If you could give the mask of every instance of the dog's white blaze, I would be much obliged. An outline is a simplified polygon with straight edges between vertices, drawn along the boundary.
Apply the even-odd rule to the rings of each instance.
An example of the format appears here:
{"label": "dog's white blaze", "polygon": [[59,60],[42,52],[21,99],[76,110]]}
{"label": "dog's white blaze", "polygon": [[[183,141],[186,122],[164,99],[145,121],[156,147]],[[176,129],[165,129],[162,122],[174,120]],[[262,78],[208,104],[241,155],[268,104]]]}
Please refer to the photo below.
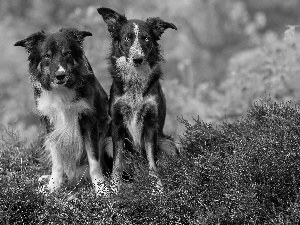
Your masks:
{"label": "dog's white blaze", "polygon": [[134,56],[137,55],[144,56],[144,54],[141,46],[139,42],[139,28],[137,24],[135,23],[133,23],[133,28],[135,36],[135,39],[133,44],[130,48],[129,53],[129,61],[132,62]]}
{"label": "dog's white blaze", "polygon": [[59,66],[59,67],[57,71],[59,73],[65,73],[66,71],[61,65],[60,63]]}
{"label": "dog's white blaze", "polygon": [[69,170],[74,170],[78,161],[80,160],[83,153],[83,142],[80,130],[79,119],[79,114],[85,112],[91,111],[93,110],[90,104],[84,100],[75,100],[76,94],[75,90],[71,90],[64,87],[54,89],[51,91],[43,91],[37,101],[37,109],[40,114],[48,117],[50,121],[54,126],[54,130],[46,136],[45,146],[51,155],[55,154],[54,160],[59,157],[58,161],[64,162],[63,168],[66,172]]}

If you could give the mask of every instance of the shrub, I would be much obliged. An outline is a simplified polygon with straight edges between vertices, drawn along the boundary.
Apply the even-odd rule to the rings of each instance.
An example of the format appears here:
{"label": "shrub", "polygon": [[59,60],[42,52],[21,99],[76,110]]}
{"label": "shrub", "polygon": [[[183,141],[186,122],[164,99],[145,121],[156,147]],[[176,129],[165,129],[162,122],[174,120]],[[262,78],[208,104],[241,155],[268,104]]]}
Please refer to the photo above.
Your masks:
{"label": "shrub", "polygon": [[286,214],[294,203],[298,201],[298,191],[300,184],[300,161],[299,154],[300,134],[299,130],[300,114],[299,108],[288,103],[272,103],[268,100],[254,106],[248,113],[247,117],[235,123],[224,123],[216,129],[196,119],[194,126],[186,122],[187,132],[183,140],[183,149],[187,152],[198,153],[196,157],[208,179],[205,190],[205,200],[214,212],[221,212],[217,220],[226,224],[230,222],[241,223],[268,223],[284,214],[291,223],[296,222],[292,220],[293,215]]}
{"label": "shrub", "polygon": [[[233,123],[226,122],[216,127],[203,122],[198,118],[192,124],[182,118],[180,121],[186,126],[186,132],[181,138],[181,148],[180,157],[166,156],[164,160],[158,161],[160,175],[164,185],[164,194],[152,194],[155,189],[153,180],[148,175],[148,163],[137,156],[131,156],[135,170],[134,182],[130,184],[124,184],[120,193],[106,198],[95,198],[92,187],[88,186],[74,190],[68,187],[60,192],[46,196],[38,192],[37,177],[44,173],[42,164],[36,165],[32,159],[35,151],[26,148],[13,146],[9,149],[19,154],[11,155],[11,163],[4,162],[4,170],[8,171],[9,165],[13,165],[7,173],[2,176],[0,188],[0,223],[17,224],[23,223],[30,224],[93,224],[97,223],[104,224],[296,224],[300,222],[299,199],[300,177],[300,159],[299,155],[300,135],[299,127],[300,123],[300,112],[298,106],[287,103],[273,103],[269,100],[264,100],[259,104],[255,104],[244,119]],[[20,155],[27,164],[23,168],[19,168],[18,163]],[[7,144],[2,146],[0,152],[6,152],[6,158],[10,156],[5,149],[12,145]]]}

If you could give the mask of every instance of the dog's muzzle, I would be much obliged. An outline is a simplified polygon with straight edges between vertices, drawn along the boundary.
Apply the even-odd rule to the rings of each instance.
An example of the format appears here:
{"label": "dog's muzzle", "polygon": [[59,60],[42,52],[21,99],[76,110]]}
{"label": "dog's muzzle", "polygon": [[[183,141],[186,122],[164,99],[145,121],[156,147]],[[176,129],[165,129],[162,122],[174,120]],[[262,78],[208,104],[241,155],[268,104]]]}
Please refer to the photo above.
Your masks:
{"label": "dog's muzzle", "polygon": [[65,84],[67,80],[66,72],[61,66],[55,73],[55,83],[58,84]]}
{"label": "dog's muzzle", "polygon": [[142,55],[138,55],[134,56],[132,60],[134,64],[134,66],[139,66],[143,64],[144,60],[144,56]]}
{"label": "dog's muzzle", "polygon": [[59,84],[64,84],[66,81],[66,75],[64,74],[60,75],[56,75],[55,80],[56,78],[56,83]]}

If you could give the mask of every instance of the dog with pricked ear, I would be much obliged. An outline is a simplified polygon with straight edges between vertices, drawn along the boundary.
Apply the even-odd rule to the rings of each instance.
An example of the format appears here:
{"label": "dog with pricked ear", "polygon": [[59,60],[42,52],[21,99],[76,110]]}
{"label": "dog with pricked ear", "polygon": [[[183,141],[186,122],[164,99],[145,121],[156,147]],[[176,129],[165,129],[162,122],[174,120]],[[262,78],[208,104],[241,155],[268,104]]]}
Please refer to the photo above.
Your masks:
{"label": "dog with pricked ear", "polygon": [[167,28],[178,30],[174,24],[166,22],[159,18],[149,18],[145,21],[134,19],[128,20],[124,15],[120,14],[109,8],[98,8],[97,10],[107,25],[112,40],[109,58],[109,71],[112,77],[113,81],[110,91],[109,110],[112,120],[112,130],[113,162],[112,179],[116,192],[120,187],[120,181],[122,172],[124,169],[124,151],[137,152],[147,158],[149,165],[149,174],[156,179],[156,185],[159,191],[162,191],[162,184],[158,175],[158,171],[156,163],[159,155],[163,152],[173,155],[178,155],[178,151],[172,138],[163,134],[163,130],[166,114],[166,101],[160,83],[163,74],[162,72],[161,65],[163,58],[160,52],[160,47],[158,41]]}
{"label": "dog with pricked ear", "polygon": [[92,68],[84,53],[83,46],[84,37],[93,35],[87,31],[80,31],[74,28],[62,28],[58,32],[50,33],[46,33],[42,31],[35,33],[23,40],[16,42],[14,46],[20,46],[25,48],[28,53],[29,68],[30,80],[33,88],[37,111],[46,127],[47,134],[44,143],[44,148],[52,165],[52,171],[51,176],[42,176],[43,178],[48,177],[49,179],[46,189],[53,192],[61,188],[63,181],[63,175],[66,175],[70,183],[77,183],[83,177],[91,180],[95,188],[96,194],[107,194],[107,188],[105,184],[104,171],[107,167],[102,146],[104,139],[107,134],[108,126],[110,119],[108,112],[108,96],[94,75]]}

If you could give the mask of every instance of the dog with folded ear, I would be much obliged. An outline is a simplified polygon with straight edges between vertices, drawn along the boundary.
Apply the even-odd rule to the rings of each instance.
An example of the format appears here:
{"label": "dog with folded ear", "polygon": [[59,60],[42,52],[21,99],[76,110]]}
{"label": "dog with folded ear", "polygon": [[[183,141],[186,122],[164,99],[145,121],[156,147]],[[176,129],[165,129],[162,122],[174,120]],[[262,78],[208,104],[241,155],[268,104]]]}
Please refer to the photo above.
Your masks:
{"label": "dog with folded ear", "polygon": [[110,90],[109,111],[112,118],[112,129],[113,161],[112,180],[114,185],[114,189],[118,191],[120,187],[121,174],[124,169],[124,150],[144,155],[149,164],[149,175],[155,178],[158,191],[162,191],[162,183],[159,177],[156,162],[162,151],[172,155],[178,155],[178,151],[172,138],[164,134],[163,130],[166,114],[166,100],[160,84],[160,80],[163,74],[161,67],[163,60],[161,53],[160,46],[158,42],[165,31],[170,28],[177,30],[176,26],[159,18],[149,18],[145,21],[134,19],[128,19],[123,15],[109,8],[98,8],[98,13],[102,16],[112,40],[109,58],[109,69],[113,82]]}
{"label": "dog with folded ear", "polygon": [[97,194],[106,194],[108,190],[105,183],[104,170],[107,168],[102,149],[103,141],[107,133],[110,118],[108,114],[108,96],[96,78],[89,62],[84,53],[83,46],[84,37],[92,36],[91,32],[84,31],[80,31],[74,28],[63,28],[58,31],[53,33],[46,33],[43,31],[35,33],[23,40],[16,42],[14,46],[20,46],[25,48],[28,54],[30,80],[32,85],[38,114],[45,125],[47,134],[43,146],[52,165],[52,169],[51,176],[46,175],[41,177],[50,179],[46,188],[49,192],[53,192],[61,188],[63,181],[63,177],[65,174],[71,184],[79,181],[81,177],[91,180]]}

